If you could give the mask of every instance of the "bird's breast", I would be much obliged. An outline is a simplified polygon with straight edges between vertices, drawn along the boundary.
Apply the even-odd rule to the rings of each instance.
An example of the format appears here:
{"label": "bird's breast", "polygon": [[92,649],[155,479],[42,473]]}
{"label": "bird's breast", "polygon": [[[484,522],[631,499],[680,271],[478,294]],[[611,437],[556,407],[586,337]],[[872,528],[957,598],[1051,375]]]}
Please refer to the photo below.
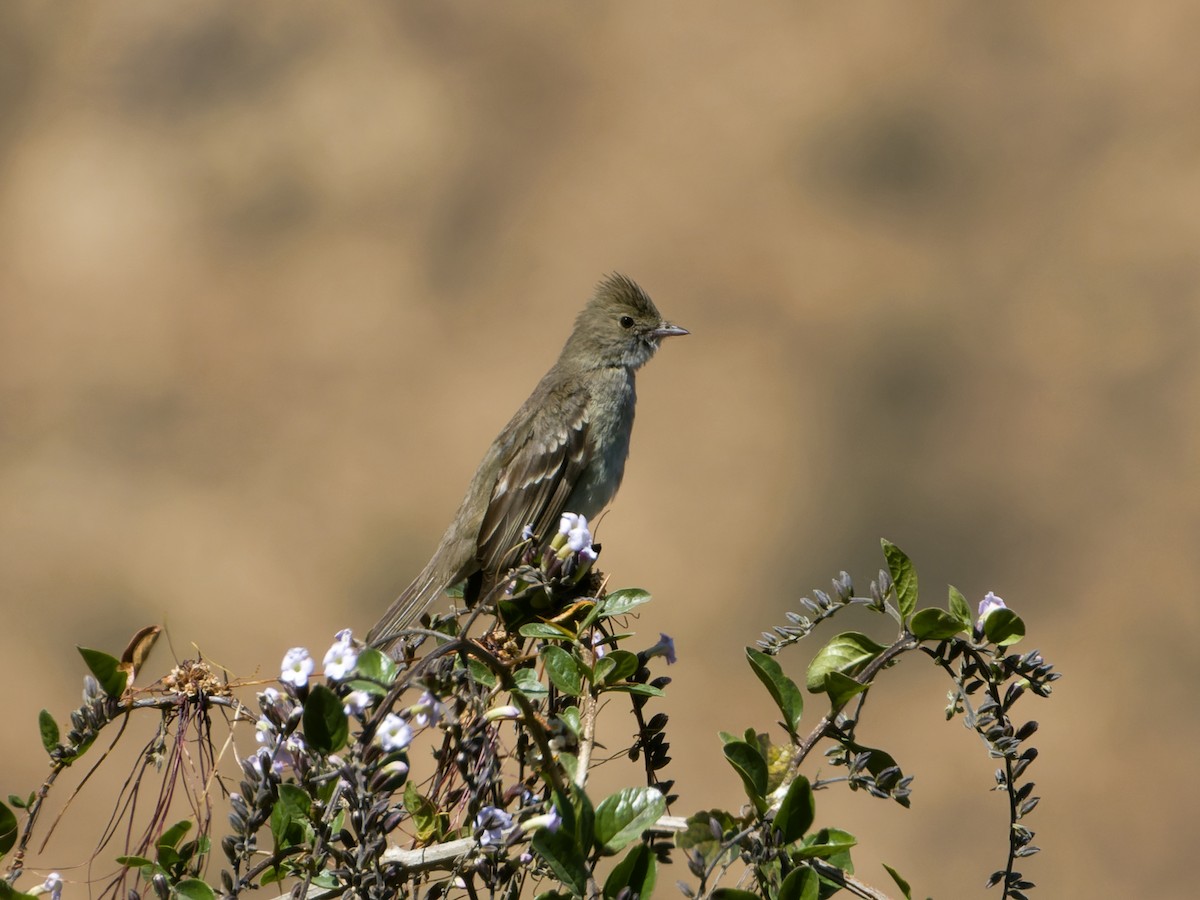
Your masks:
{"label": "bird's breast", "polygon": [[599,375],[593,388],[588,410],[588,462],[567,501],[565,509],[592,518],[607,506],[620,486],[629,449],[636,399],[633,374],[622,369]]}

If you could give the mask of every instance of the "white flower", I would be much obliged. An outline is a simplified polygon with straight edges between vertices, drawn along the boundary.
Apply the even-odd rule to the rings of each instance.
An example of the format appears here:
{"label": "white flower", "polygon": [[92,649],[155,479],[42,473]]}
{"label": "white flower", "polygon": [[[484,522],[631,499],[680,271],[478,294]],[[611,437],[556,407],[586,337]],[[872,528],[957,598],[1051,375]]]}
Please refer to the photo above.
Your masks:
{"label": "white flower", "polygon": [[567,546],[574,552],[582,552],[586,549],[591,551],[591,543],[592,537],[588,525],[587,519],[583,516],[578,516],[575,525],[567,532]]}
{"label": "white flower", "polygon": [[324,658],[324,677],[336,681],[346,677],[354,668],[357,662],[358,653],[351,643],[351,633],[349,629],[345,629],[337,633],[334,644],[328,650]]}
{"label": "white flower", "polygon": [[257,743],[267,745],[273,745],[276,739],[276,730],[274,725],[264,717],[258,717],[255,727],[255,737]]}
{"label": "white flower", "polygon": [[354,690],[345,696],[343,709],[346,716],[359,715],[366,711],[370,705],[372,700],[371,696],[368,692],[361,690]]}
{"label": "white flower", "polygon": [[526,524],[523,529],[521,535],[523,541],[531,541],[534,537],[533,524]]}
{"label": "white flower", "polygon": [[410,709],[417,724],[422,727],[435,726],[440,722],[444,714],[444,707],[440,701],[429,692],[424,692],[420,698],[417,704]]}
{"label": "white flower", "polygon": [[485,806],[479,811],[476,821],[476,829],[483,829],[478,841],[484,846],[501,843],[504,838],[504,832],[510,829],[513,823],[512,816],[503,810],[493,806]]}
{"label": "white flower", "polygon": [[989,591],[983,600],[979,602],[978,611],[977,628],[982,629],[986,618],[994,611],[1007,608],[1003,600],[992,592]]}
{"label": "white flower", "polygon": [[571,531],[575,528],[578,521],[581,517],[574,513],[568,512],[564,512],[560,519],[559,534],[564,535],[569,535]]}
{"label": "white flower", "polygon": [[386,752],[405,749],[411,742],[413,737],[411,727],[399,716],[393,713],[389,713],[382,722],[376,735],[376,739]]}
{"label": "white flower", "polygon": [[281,667],[280,681],[289,684],[298,689],[306,687],[308,679],[315,667],[314,661],[306,648],[296,647],[288,650],[283,659]]}

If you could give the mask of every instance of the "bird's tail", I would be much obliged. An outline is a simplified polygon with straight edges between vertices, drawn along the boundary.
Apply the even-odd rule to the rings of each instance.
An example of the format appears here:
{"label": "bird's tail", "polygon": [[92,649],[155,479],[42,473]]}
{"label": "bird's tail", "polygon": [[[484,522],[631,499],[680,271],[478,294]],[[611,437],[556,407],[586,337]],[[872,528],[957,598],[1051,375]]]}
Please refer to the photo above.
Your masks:
{"label": "bird's tail", "polygon": [[437,554],[414,580],[393,602],[367,635],[366,641],[369,646],[386,649],[394,642],[403,630],[412,626],[447,587],[443,578],[438,577]]}

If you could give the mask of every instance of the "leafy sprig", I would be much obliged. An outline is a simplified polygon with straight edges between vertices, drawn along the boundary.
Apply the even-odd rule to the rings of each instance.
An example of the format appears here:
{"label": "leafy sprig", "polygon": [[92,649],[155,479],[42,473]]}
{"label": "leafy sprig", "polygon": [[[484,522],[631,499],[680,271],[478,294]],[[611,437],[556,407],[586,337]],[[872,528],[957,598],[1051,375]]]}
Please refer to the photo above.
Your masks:
{"label": "leafy sprig", "polygon": [[[652,597],[637,588],[606,593],[585,521],[577,519],[542,551],[533,536],[505,591],[473,610],[422,621],[387,655],[339,632],[317,678],[315,659],[300,647],[287,652],[277,681],[246,703],[237,696],[255,686],[219,677],[204,660],[185,661],[148,688],[131,686],[157,629],[144,630],[121,658],[85,649],[84,705],[70,714],[66,735],[48,710],[39,715],[38,730],[52,770],[40,789],[0,804],[0,856],[13,852],[0,900],[63,891],[57,872],[26,894],[16,890],[36,823],[58,778],[111,729],[119,741],[130,716],[157,715],[158,727],[115,805],[99,847],[127,835],[100,896],[194,900],[231,899],[282,881],[304,895],[438,898],[456,885],[472,900],[538,891],[543,898],[649,899],[674,848],[694,880],[679,887],[688,898],[814,900],[839,893],[878,900],[888,895],[854,874],[852,833],[819,820],[817,795],[838,784],[908,807],[914,782],[891,753],[857,739],[872,686],[913,650],[928,655],[952,682],[945,715],[962,719],[999,763],[993,783],[1007,797],[1010,826],[1006,862],[988,881],[1014,900],[1023,900],[1034,885],[1015,866],[1038,851],[1026,821],[1040,801],[1026,775],[1038,752],[1030,743],[1038,723],[1017,718],[1014,707],[1025,695],[1048,697],[1058,676],[1037,651],[1016,652],[1026,625],[990,593],[975,611],[953,587],[945,607],[921,607],[916,570],[898,546],[882,543],[886,566],[861,598],[844,572],[745,652],[746,662],[779,711],[778,729],[722,735],[722,754],[742,783],[748,802],[739,810],[708,809],[686,818],[674,816],[667,713],[651,711],[670,683],[660,665],[674,661],[675,645],[665,634],[649,647],[626,629]],[[599,716],[627,702],[635,725],[627,756],[642,765],[641,781],[594,800],[588,777],[597,764]],[[889,635],[844,631],[825,641],[796,677],[781,655],[812,635],[815,628],[853,606],[872,610],[891,625]],[[818,749],[832,775],[804,774]],[[895,868],[885,870],[903,897],[912,889]],[[212,809],[225,806],[229,829],[219,835]],[[235,770],[220,769],[223,746],[234,747]],[[214,735],[213,711],[222,712],[230,736]],[[154,796],[148,816],[137,803],[147,792]],[[171,815],[183,797],[191,815]],[[255,750],[241,750],[252,733]]]}

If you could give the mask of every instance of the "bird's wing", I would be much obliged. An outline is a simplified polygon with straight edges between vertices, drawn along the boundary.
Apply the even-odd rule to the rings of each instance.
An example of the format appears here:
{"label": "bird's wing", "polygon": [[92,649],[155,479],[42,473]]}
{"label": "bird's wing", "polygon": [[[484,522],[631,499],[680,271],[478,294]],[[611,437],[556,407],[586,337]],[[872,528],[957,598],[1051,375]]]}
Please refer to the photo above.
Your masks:
{"label": "bird's wing", "polygon": [[566,502],[588,462],[588,425],[586,391],[576,391],[573,397],[537,409],[521,443],[513,447],[496,481],[479,531],[478,558],[485,572],[496,573],[512,565],[525,525],[531,525],[535,534],[543,540],[548,539],[556,528]]}

